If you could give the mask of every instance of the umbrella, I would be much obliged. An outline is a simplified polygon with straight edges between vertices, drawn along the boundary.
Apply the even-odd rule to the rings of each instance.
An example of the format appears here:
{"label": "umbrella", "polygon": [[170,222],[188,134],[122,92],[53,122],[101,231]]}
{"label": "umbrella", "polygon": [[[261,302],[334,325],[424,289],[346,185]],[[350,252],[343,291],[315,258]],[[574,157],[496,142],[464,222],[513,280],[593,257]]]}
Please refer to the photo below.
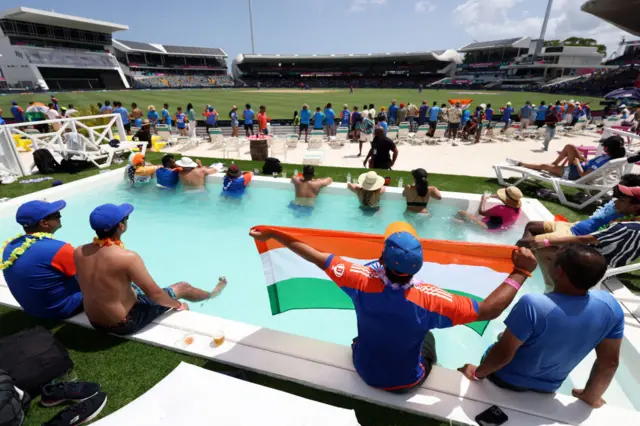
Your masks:
{"label": "umbrella", "polygon": [[640,0],[589,0],[581,7],[582,11],[589,13],[606,21],[636,36],[640,36],[640,21],[637,14],[630,11],[635,11],[640,4]]}
{"label": "umbrella", "polygon": [[636,88],[622,88],[613,91],[605,95],[605,99],[621,99],[625,100],[630,99],[635,99],[640,100],[640,89]]}

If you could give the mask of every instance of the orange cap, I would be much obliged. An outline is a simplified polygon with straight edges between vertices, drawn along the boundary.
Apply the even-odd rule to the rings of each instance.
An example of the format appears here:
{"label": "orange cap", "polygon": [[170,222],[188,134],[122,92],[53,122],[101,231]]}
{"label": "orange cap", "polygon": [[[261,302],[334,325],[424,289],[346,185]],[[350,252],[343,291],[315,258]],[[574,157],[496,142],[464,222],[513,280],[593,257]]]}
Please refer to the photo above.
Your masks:
{"label": "orange cap", "polygon": [[416,231],[409,223],[401,221],[397,221],[392,223],[386,228],[385,233],[385,238],[388,238],[390,235],[401,232],[406,232],[412,234],[415,238],[419,238]]}
{"label": "orange cap", "polygon": [[144,154],[138,153],[136,154],[135,154],[131,162],[134,167],[139,165],[144,164],[145,160]]}

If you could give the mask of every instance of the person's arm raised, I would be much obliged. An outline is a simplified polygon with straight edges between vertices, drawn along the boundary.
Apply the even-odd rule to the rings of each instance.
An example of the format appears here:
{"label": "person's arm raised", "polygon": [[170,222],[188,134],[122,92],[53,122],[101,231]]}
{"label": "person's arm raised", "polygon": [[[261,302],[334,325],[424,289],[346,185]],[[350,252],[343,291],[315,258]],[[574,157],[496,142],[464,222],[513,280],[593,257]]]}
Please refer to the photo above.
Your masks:
{"label": "person's arm raised", "polygon": [[306,244],[293,239],[285,235],[268,231],[262,231],[254,228],[250,230],[250,236],[259,241],[268,241],[269,239],[273,239],[277,241],[285,247],[289,249],[302,258],[314,264],[321,269],[325,270],[330,254],[321,252]]}
{"label": "person's arm raised", "polygon": [[478,314],[477,321],[492,320],[498,317],[512,302],[520,287],[537,267],[537,262],[533,253],[529,249],[523,248],[513,251],[512,260],[514,265],[514,269],[507,279],[502,283],[483,301],[478,303]]}
{"label": "person's arm raised", "polygon": [[151,300],[157,304],[168,308],[179,309],[183,307],[182,303],[172,298],[163,290],[158,286],[148,271],[141,257],[136,253],[132,252],[128,252],[125,261],[127,268],[129,277],[133,283],[137,285],[145,294]]}
{"label": "person's arm raised", "polygon": [[432,186],[429,186],[428,190],[430,197],[432,197],[437,200],[441,200],[442,198],[440,191],[436,187]]}

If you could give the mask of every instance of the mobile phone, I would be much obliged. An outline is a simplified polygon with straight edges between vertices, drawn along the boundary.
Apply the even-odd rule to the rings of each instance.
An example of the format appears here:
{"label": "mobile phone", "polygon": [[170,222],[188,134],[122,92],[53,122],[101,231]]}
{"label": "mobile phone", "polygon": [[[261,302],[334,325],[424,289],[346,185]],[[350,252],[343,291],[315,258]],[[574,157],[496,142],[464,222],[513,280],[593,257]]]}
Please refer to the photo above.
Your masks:
{"label": "mobile phone", "polygon": [[476,416],[475,421],[481,426],[498,426],[503,424],[508,421],[508,417],[499,407],[494,405],[485,411]]}

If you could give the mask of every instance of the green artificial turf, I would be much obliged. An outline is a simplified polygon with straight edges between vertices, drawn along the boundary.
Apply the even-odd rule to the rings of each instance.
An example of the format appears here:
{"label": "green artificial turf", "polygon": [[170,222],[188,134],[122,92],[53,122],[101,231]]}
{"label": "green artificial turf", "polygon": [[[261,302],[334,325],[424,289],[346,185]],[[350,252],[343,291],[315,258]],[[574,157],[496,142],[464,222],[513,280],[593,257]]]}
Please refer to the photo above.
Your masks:
{"label": "green artificial turf", "polygon": [[[133,400],[157,383],[182,361],[218,371],[234,370],[218,363],[119,338],[73,325],[35,319],[19,311],[0,307],[0,336],[4,336],[38,324],[42,325],[53,332],[58,339],[69,349],[76,366],[75,371],[80,380],[97,381],[109,396],[109,401],[102,415],[107,415]],[[346,408],[355,409],[360,424],[364,426],[406,425],[436,426],[445,424],[418,416],[341,396],[253,373],[248,373],[249,379],[253,382],[275,388],[307,398]],[[430,184],[446,191],[481,193],[486,190],[495,191],[500,188],[495,179],[477,177],[431,174],[429,178]],[[20,184],[0,185],[0,197],[16,197],[50,187],[51,181],[34,184]],[[318,166],[315,173],[319,177],[331,177],[336,181],[345,181],[349,172],[355,179],[363,169],[354,169]],[[41,408],[35,400],[27,418],[26,425],[39,425],[55,414],[57,408]],[[546,207],[555,214],[562,214],[570,220],[578,220],[587,216],[587,212],[578,212],[553,202],[543,201]],[[99,169],[91,169],[73,175],[55,174],[51,176],[66,183],[100,173]],[[401,176],[406,183],[411,179],[409,172],[389,171],[383,174],[391,177],[394,187]],[[262,169],[263,162],[234,160],[242,170]],[[290,177],[295,169],[302,170],[302,164],[283,164],[284,169]],[[147,160],[158,165],[163,153],[147,153]],[[523,186],[526,196],[535,196],[535,186]],[[199,157],[205,165],[225,160]],[[215,398],[212,402],[212,409],[215,409]],[[111,168],[123,167],[122,163]]]}
{"label": "green artificial turf", "polygon": [[[447,90],[425,90],[420,95],[417,89],[356,89],[354,94],[349,94],[349,89],[319,89],[307,91],[292,89],[237,89],[143,90],[127,91],[60,92],[55,95],[63,105],[73,104],[75,108],[86,108],[99,102],[119,100],[128,110],[133,101],[146,113],[147,105],[154,105],[159,113],[164,103],[168,103],[170,113],[174,114],[178,106],[186,108],[187,103],[192,102],[199,117],[205,105],[215,106],[222,120],[227,120],[229,111],[234,104],[242,111],[246,103],[250,103],[256,112],[260,105],[266,105],[269,117],[276,119],[291,119],[295,110],[299,111],[303,103],[308,103],[311,108],[323,107],[330,102],[336,112],[342,109],[343,104],[362,106],[373,102],[378,112],[381,106],[389,107],[391,99],[396,99],[398,103],[413,103],[419,105],[425,100],[431,102],[446,103],[448,99],[473,99],[473,106],[483,103],[491,103],[496,111],[510,100],[517,111],[528,100],[537,105],[544,99],[548,104],[559,99],[569,100],[574,99],[584,102],[589,102],[597,109],[600,99],[578,95],[517,92]],[[15,99],[25,110],[29,101],[48,103],[50,98],[49,93],[36,93],[0,98],[0,106],[4,111],[5,116],[9,116],[11,101]]]}

